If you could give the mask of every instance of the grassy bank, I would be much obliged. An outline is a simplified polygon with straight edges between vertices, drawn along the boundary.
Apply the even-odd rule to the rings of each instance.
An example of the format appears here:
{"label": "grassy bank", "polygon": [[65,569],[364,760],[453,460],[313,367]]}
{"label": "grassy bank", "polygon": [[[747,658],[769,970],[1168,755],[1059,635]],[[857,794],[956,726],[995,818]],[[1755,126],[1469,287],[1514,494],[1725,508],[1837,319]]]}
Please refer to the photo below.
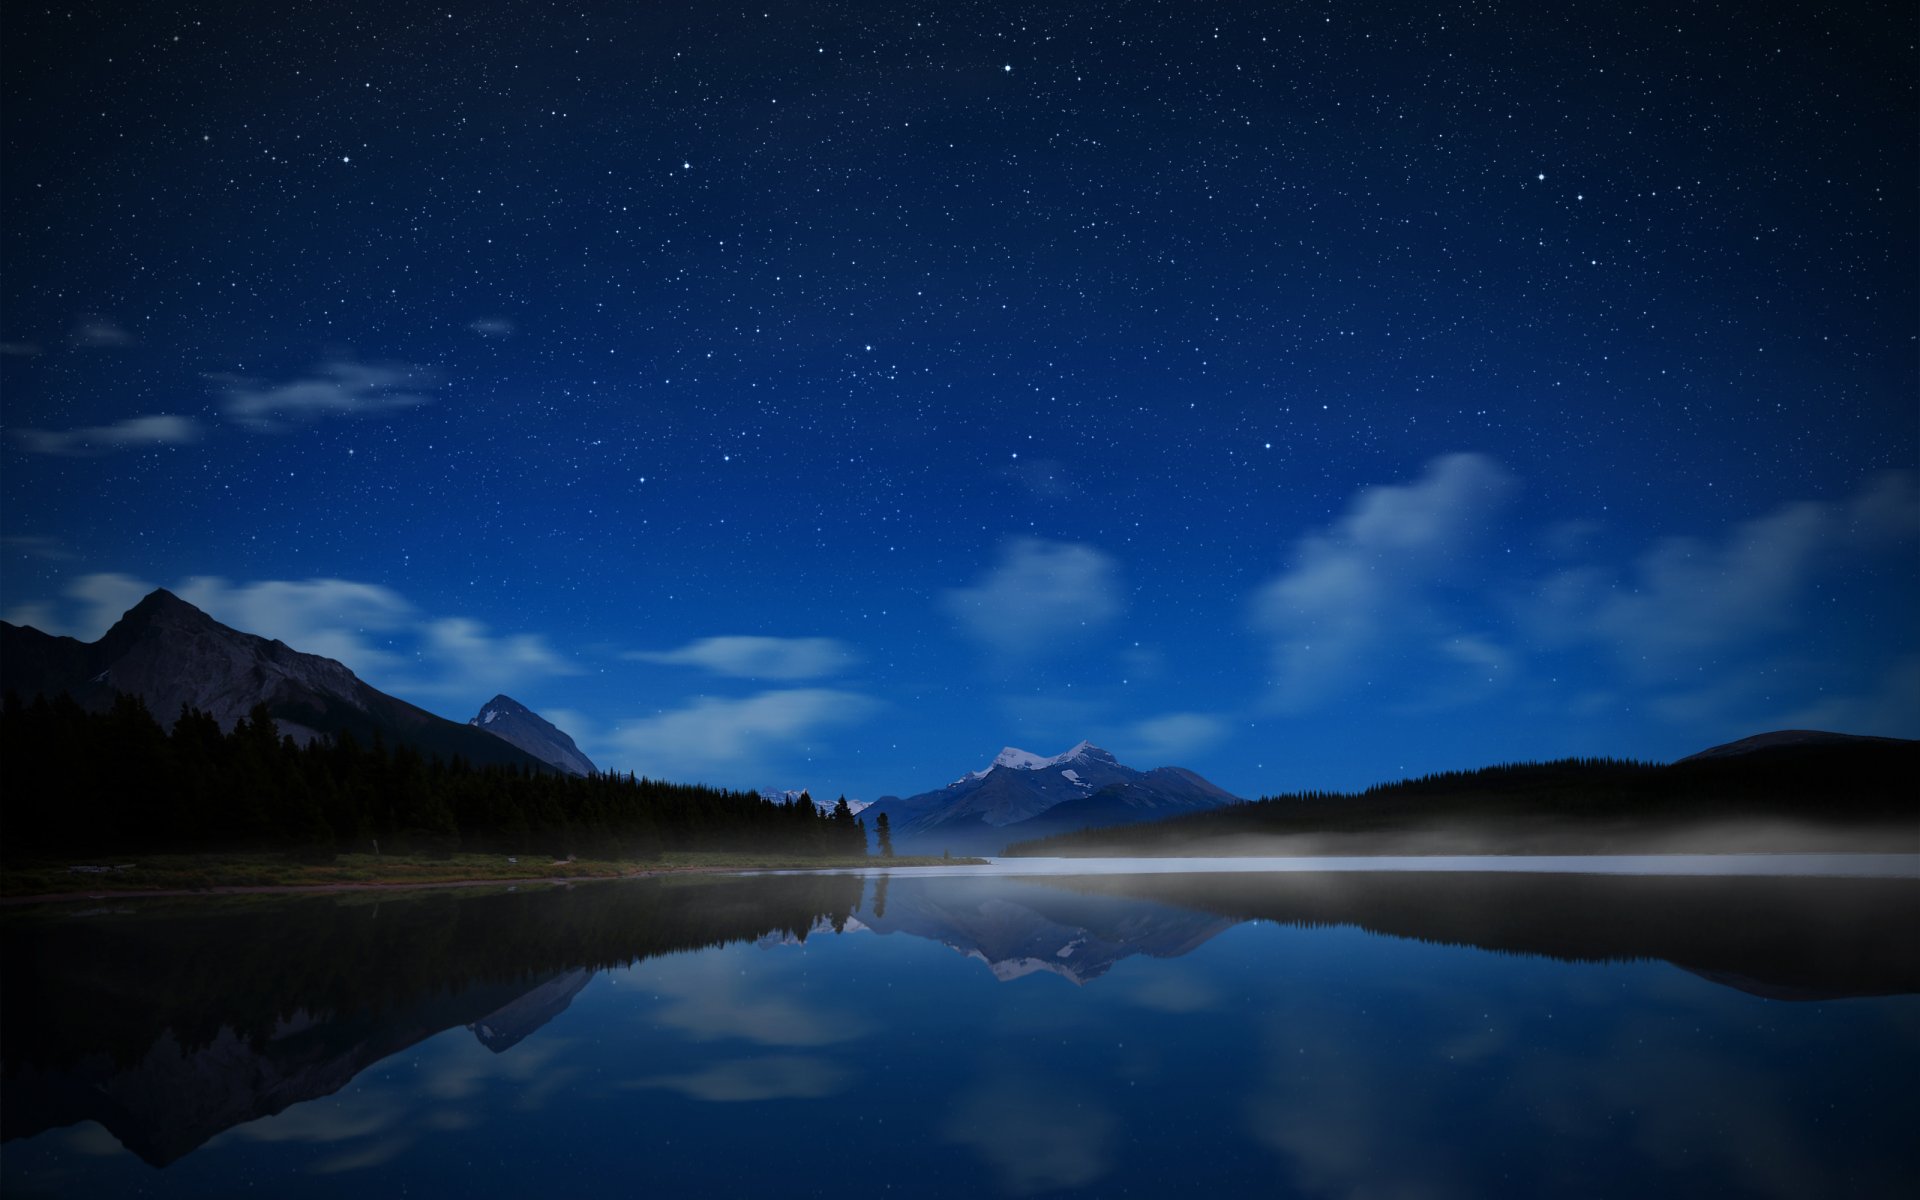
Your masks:
{"label": "grassy bank", "polygon": [[233,888],[309,888],[375,886],[427,886],[459,883],[605,879],[658,874],[776,869],[813,869],[942,865],[983,862],[978,859],[843,857],[707,851],[666,853],[652,860],[554,860],[546,856],[467,854],[439,857],[396,855],[344,854],[325,862],[303,861],[277,853],[174,854],[75,862],[14,863],[0,869],[0,897],[127,892],[185,892]]}

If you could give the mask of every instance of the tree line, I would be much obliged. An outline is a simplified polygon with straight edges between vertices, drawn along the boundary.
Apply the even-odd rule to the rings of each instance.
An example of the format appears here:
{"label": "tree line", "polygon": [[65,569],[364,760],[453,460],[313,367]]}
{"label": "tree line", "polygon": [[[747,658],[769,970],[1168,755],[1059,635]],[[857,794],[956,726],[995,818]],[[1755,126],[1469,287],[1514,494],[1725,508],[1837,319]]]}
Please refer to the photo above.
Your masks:
{"label": "tree line", "polygon": [[319,855],[375,849],[414,853],[499,852],[647,859],[669,850],[717,850],[859,857],[867,852],[867,832],[842,797],[828,815],[807,796],[776,802],[753,793],[670,783],[618,772],[576,776],[528,767],[484,766],[431,756],[375,736],[368,745],[345,733],[301,744],[281,733],[263,704],[224,733],[212,716],[187,707],[165,728],[135,695],[120,694],[105,711],[89,712],[67,695],[25,702],[10,692],[0,706],[0,853],[13,860],[53,855],[278,848]]}

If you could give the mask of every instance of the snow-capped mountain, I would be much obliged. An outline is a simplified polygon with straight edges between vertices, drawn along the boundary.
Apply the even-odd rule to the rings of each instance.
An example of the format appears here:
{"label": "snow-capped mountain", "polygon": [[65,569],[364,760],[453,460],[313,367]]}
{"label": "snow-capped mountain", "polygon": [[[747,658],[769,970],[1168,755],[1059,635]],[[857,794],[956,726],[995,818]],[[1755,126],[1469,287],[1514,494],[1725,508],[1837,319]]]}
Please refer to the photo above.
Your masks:
{"label": "snow-capped mountain", "polygon": [[[803,795],[811,795],[804,789],[763,789],[759,794],[764,799],[774,803],[787,803],[796,801]],[[815,806],[822,815],[831,815],[838,798],[830,800],[814,799]],[[872,802],[849,799],[848,804],[850,810],[856,817],[872,806]]]}
{"label": "snow-capped mountain", "polygon": [[1006,746],[986,767],[968,773],[943,788],[909,797],[883,797],[871,806],[870,818],[887,813],[897,846],[918,851],[997,852],[1010,842],[1080,828],[1133,823],[1235,802],[1239,799],[1187,769],[1166,766],[1143,772],[1119,763],[1110,752],[1083,741],[1061,754],[1046,756]]}
{"label": "snow-capped mountain", "polygon": [[501,693],[488,701],[468,723],[500,738],[557,769],[576,775],[587,775],[595,772],[595,766],[578,748],[569,735],[517,701]]}

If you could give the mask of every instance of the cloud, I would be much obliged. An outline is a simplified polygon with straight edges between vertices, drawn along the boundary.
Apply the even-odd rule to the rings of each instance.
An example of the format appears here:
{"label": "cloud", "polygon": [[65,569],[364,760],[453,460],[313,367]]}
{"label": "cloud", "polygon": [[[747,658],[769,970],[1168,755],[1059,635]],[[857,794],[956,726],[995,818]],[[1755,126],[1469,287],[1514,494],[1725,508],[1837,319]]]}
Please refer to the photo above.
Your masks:
{"label": "cloud", "polygon": [[724,636],[701,639],[673,651],[628,653],[625,658],[662,664],[696,666],[727,676],[781,680],[800,680],[837,673],[858,660],[852,650],[843,643],[829,638],[781,638],[746,636]]}
{"label": "cloud", "polygon": [[1230,724],[1222,717],[1196,712],[1176,712],[1136,721],[1115,735],[1114,740],[1121,749],[1120,758],[1157,765],[1210,748],[1225,738],[1230,730]]}
{"label": "cloud", "polygon": [[1299,711],[1363,681],[1385,655],[1411,638],[1432,644],[1460,634],[1437,611],[1446,589],[1464,577],[1463,558],[1485,535],[1514,485],[1502,466],[1482,454],[1457,453],[1432,460],[1420,478],[1409,484],[1374,486],[1361,491],[1331,528],[1302,538],[1295,546],[1287,569],[1260,589],[1253,602],[1253,625],[1270,638],[1276,703],[1284,710]]}
{"label": "cloud", "polygon": [[472,321],[468,327],[472,332],[488,337],[504,338],[512,336],[516,330],[515,323],[509,319],[498,317],[485,317]]}
{"label": "cloud", "polygon": [[1663,677],[1703,656],[1760,638],[1807,627],[1817,579],[1843,562],[1914,539],[1920,532],[1920,491],[1911,472],[1891,472],[1876,479],[1845,502],[1802,501],[1740,524],[1722,538],[1670,537],[1657,541],[1624,573],[1586,564],[1546,577],[1523,616],[1532,632],[1547,644],[1595,643],[1606,648],[1629,675],[1648,680]]}
{"label": "cloud", "polygon": [[223,410],[237,422],[262,431],[284,431],[300,423],[326,416],[388,411],[430,403],[432,398],[421,389],[432,387],[432,374],[428,369],[400,364],[376,365],[337,359],[322,364],[310,376],[276,384],[224,376],[211,377],[228,385]]}
{"label": "cloud", "polygon": [[96,640],[153,588],[150,584],[131,576],[117,573],[93,573],[72,579],[61,592],[65,605],[44,601],[26,603],[9,610],[5,619],[15,625],[29,625],[46,633],[89,641]]}
{"label": "cloud", "polygon": [[15,430],[16,436],[29,451],[40,454],[81,457],[102,455],[125,449],[157,445],[175,445],[195,442],[203,435],[200,425],[190,417],[161,414],[130,418],[113,424],[57,431],[29,429]]}
{"label": "cloud", "polygon": [[[577,669],[534,634],[492,635],[484,624],[467,617],[426,615],[399,593],[377,584],[330,578],[235,583],[216,576],[195,576],[173,585],[175,595],[235,629],[280,641],[299,651],[335,659],[374,685],[391,692],[477,704],[491,695],[549,678],[579,673]],[[8,621],[92,641],[157,585],[122,573],[97,573],[77,577],[61,593],[63,603],[35,602],[8,611]]]}
{"label": "cloud", "polygon": [[705,778],[723,769],[732,777],[759,768],[767,753],[800,747],[823,730],[859,723],[878,709],[878,702],[867,696],[846,690],[813,688],[765,691],[743,699],[699,698],[688,706],[620,724],[604,741],[637,773],[654,777]]}
{"label": "cloud", "polygon": [[424,639],[421,651],[431,670],[431,675],[411,683],[411,691],[452,697],[487,696],[503,692],[529,680],[580,673],[578,668],[561,658],[538,635],[522,634],[493,637],[483,623],[467,618],[448,617],[427,621],[422,628]]}
{"label": "cloud", "polygon": [[70,338],[71,345],[77,348],[124,348],[135,344],[135,338],[115,321],[105,317],[91,316],[82,320],[76,327]]}
{"label": "cloud", "polygon": [[775,1056],[763,1058],[715,1064],[691,1073],[642,1078],[624,1086],[643,1088],[662,1088],[677,1091],[692,1098],[712,1102],[752,1102],[781,1099],[820,1099],[845,1091],[852,1075],[843,1067],[828,1060],[802,1056]]}
{"label": "cloud", "polygon": [[0,356],[17,357],[32,357],[40,355],[42,351],[38,345],[30,343],[16,342],[0,342]]}
{"label": "cloud", "polygon": [[968,635],[1006,660],[1019,661],[1043,657],[1076,641],[1113,621],[1123,609],[1122,588],[1116,559],[1086,544],[1020,538],[1006,545],[997,564],[974,585],[945,591],[940,604]]}
{"label": "cloud", "polygon": [[29,535],[0,535],[0,545],[16,552],[51,561],[73,561],[79,557],[59,539],[45,536]]}

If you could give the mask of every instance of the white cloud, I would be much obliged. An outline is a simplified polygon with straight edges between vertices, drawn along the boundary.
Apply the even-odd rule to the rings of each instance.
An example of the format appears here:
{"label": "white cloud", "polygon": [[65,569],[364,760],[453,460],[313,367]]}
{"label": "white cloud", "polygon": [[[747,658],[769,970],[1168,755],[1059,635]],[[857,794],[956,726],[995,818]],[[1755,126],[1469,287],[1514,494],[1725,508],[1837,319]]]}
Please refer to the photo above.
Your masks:
{"label": "white cloud", "polygon": [[779,680],[801,680],[840,672],[857,660],[851,648],[831,638],[783,638],[748,636],[722,636],[702,639],[672,651],[633,652],[623,656],[633,660],[700,667],[722,675]]}
{"label": "white cloud", "polygon": [[470,330],[483,336],[504,338],[512,336],[516,329],[515,322],[501,317],[484,317],[473,321],[468,326]]}
{"label": "white cloud", "polygon": [[1133,723],[1115,735],[1118,757],[1147,767],[1172,764],[1173,760],[1205,750],[1217,744],[1226,737],[1230,729],[1229,723],[1221,717],[1197,712],[1175,712],[1147,718]]}
{"label": "white cloud", "polygon": [[1006,545],[997,564],[974,585],[945,591],[940,603],[971,637],[1006,660],[1019,661],[1041,657],[1067,646],[1115,620],[1123,608],[1118,562],[1104,552],[1085,544],[1021,538]]}
{"label": "white cloud", "polygon": [[61,430],[18,429],[15,435],[29,451],[41,454],[81,457],[101,455],[124,449],[156,445],[177,445],[197,441],[202,433],[200,425],[193,418],[164,414],[131,418],[107,425]]}
{"label": "white cloud", "polygon": [[1259,590],[1252,609],[1255,627],[1270,637],[1276,704],[1295,712],[1362,681],[1382,657],[1411,638],[1431,642],[1456,634],[1434,612],[1442,589],[1462,575],[1462,558],[1487,531],[1514,484],[1507,472],[1485,455],[1458,453],[1432,460],[1421,478],[1409,484],[1376,486],[1362,490],[1332,527],[1299,540],[1286,570]]}
{"label": "white cloud", "polygon": [[621,724],[603,741],[627,769],[646,776],[700,779],[724,770],[731,779],[760,768],[769,754],[801,747],[823,730],[855,724],[877,711],[877,702],[862,694],[836,689],[811,688],[767,691],[741,699],[700,698],[685,707]]}
{"label": "white cloud", "polygon": [[298,423],[326,416],[385,411],[427,404],[432,398],[421,389],[432,387],[431,371],[402,364],[375,365],[337,359],[322,364],[310,376],[276,384],[222,376],[215,379],[228,385],[224,410],[235,421],[263,431],[284,431]]}
{"label": "white cloud", "polygon": [[122,348],[136,344],[133,336],[114,320],[105,317],[91,316],[82,320],[76,327],[70,339],[72,345],[78,348]]}

